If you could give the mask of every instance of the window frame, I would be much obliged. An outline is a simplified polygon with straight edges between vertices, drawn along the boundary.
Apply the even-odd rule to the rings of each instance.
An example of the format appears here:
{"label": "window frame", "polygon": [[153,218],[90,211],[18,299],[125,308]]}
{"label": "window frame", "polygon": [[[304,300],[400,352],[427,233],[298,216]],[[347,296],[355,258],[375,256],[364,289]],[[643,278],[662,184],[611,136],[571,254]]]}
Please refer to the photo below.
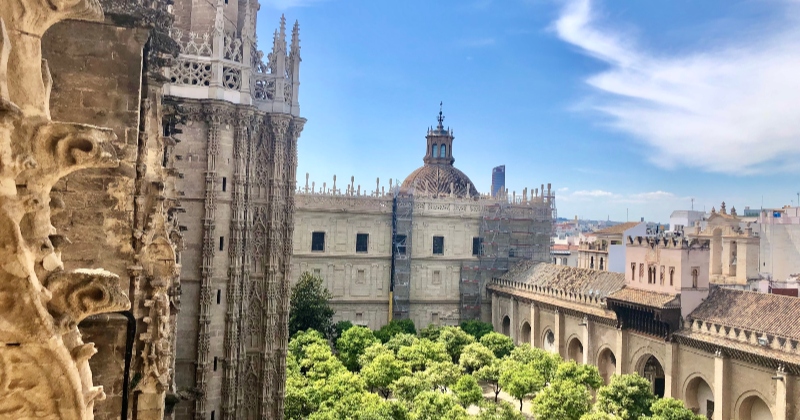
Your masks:
{"label": "window frame", "polygon": [[473,237],[472,248],[472,256],[479,256],[483,255],[483,238],[481,237]]}
{"label": "window frame", "polygon": [[[358,253],[368,253],[369,247],[369,234],[367,233],[357,233],[356,236],[356,243],[355,252]],[[364,237],[363,249],[360,249],[359,245],[360,243],[359,239]]]}
{"label": "window frame", "polygon": [[[444,236],[435,235],[432,239],[432,254],[435,255],[444,255]],[[440,243],[438,247],[437,246],[437,239]],[[438,253],[437,248],[440,248]]]}
{"label": "window frame", "polygon": [[[325,252],[325,241],[326,231],[313,231],[311,237],[311,252]],[[317,235],[321,235],[321,249],[314,249],[319,248],[317,240]]]}

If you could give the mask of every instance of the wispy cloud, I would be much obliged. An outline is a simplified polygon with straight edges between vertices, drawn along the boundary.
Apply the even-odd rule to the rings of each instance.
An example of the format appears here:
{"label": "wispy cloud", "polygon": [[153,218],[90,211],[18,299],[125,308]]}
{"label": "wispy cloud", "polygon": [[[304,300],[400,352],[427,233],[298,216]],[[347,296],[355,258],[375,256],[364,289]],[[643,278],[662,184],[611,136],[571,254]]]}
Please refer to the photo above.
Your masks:
{"label": "wispy cloud", "polygon": [[579,198],[604,198],[613,197],[616,195],[608,191],[600,190],[580,190],[572,193],[570,197]]}
{"label": "wispy cloud", "polygon": [[292,8],[309,6],[326,1],[328,0],[262,0],[262,4],[267,7],[279,10],[284,10]]}
{"label": "wispy cloud", "polygon": [[[582,52],[608,64],[609,69],[588,78],[585,82],[605,95],[593,108],[609,117],[610,125],[639,139],[652,148],[647,154],[652,163],[665,168],[688,166],[719,173],[754,173],[769,170],[791,171],[800,169],[795,162],[800,158],[800,109],[797,105],[800,95],[800,57],[800,26],[797,21],[771,22],[768,31],[734,38],[729,43],[705,51],[668,55],[654,53],[641,47],[630,36],[598,26],[593,0],[570,0],[553,26],[557,34],[563,40],[579,48]],[[798,10],[800,3],[788,0],[779,6]]]}
{"label": "wispy cloud", "polygon": [[594,190],[580,190],[569,193],[565,190],[562,195],[559,195],[558,200],[562,200],[574,202],[587,202],[596,200],[605,203],[627,203],[650,204],[660,203],[662,204],[675,202],[688,199],[676,195],[670,192],[660,190],[647,192],[635,193],[618,193],[598,189]]}

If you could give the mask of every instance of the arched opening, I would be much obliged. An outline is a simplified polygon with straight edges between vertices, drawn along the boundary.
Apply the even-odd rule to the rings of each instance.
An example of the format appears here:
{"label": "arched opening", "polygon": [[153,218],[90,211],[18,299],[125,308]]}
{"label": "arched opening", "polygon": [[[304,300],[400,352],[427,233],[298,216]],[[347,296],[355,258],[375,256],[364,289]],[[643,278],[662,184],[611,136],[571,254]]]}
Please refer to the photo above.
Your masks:
{"label": "arched opening", "polygon": [[591,256],[590,259],[590,267],[588,268],[594,269],[594,256]]}
{"label": "arched opening", "polygon": [[444,144],[441,145],[440,157],[447,157],[447,146]]}
{"label": "arched opening", "polygon": [[544,350],[555,353],[557,350],[555,343],[555,338],[554,334],[551,330],[547,329],[543,335],[543,341],[542,339],[543,346],[542,346]]}
{"label": "arched opening", "polygon": [[740,406],[738,416],[739,420],[771,420],[773,419],[771,411],[765,402],[759,396],[752,395],[745,399]]}
{"label": "arched opening", "polygon": [[602,257],[600,257],[599,268],[600,270],[604,270],[604,258]]}
{"label": "arched opening", "polygon": [[610,349],[607,348],[600,352],[598,357],[597,366],[601,376],[605,384],[610,383],[610,379],[616,371],[616,358],[614,354]]}
{"label": "arched opening", "polygon": [[584,351],[583,345],[578,338],[574,338],[570,340],[568,346],[568,350],[567,352],[568,356],[568,360],[572,360],[578,363],[583,363]]}
{"label": "arched opening", "polygon": [[521,344],[524,343],[531,343],[531,327],[529,323],[528,322],[524,322],[521,328],[520,333],[520,337],[519,341]]}
{"label": "arched opening", "polygon": [[713,419],[714,407],[714,397],[710,386],[702,377],[695,377],[689,382],[685,391],[685,398],[686,406],[694,412],[703,416],[709,419]]}
{"label": "arched opening", "polygon": [[568,265],[568,262],[566,257],[563,257],[561,261],[562,265],[564,265],[564,266]]}
{"label": "arched opening", "polygon": [[722,274],[722,265],[721,261],[722,251],[722,232],[721,228],[717,228],[712,231],[712,238],[710,246],[711,250],[711,275],[718,274],[716,275]]}
{"label": "arched opening", "polygon": [[505,316],[503,319],[502,324],[502,333],[507,336],[510,336],[510,331],[511,322],[509,317]]}
{"label": "arched opening", "polygon": [[730,254],[729,255],[729,275],[735,276],[737,271],[737,244],[734,240],[730,243],[729,250]]}
{"label": "arched opening", "polygon": [[665,389],[665,376],[663,367],[659,361],[653,356],[648,354],[643,356],[640,360],[637,370],[638,374],[647,379],[651,384],[653,393],[660,398],[664,397]]}
{"label": "arched opening", "polygon": [[433,145],[432,146],[432,152],[431,156],[435,158],[436,157],[438,156],[438,146],[439,145],[435,144]]}

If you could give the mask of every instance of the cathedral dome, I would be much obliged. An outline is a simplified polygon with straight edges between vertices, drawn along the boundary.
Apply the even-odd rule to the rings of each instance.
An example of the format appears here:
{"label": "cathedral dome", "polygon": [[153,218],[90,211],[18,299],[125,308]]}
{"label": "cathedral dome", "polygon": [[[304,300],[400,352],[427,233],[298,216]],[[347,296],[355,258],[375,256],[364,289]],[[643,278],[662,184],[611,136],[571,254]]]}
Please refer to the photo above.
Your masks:
{"label": "cathedral dome", "polygon": [[424,165],[413,172],[405,179],[401,186],[402,191],[411,191],[415,194],[439,197],[444,197],[452,195],[461,198],[471,198],[479,195],[472,182],[464,173],[453,166],[455,160],[452,155],[452,146],[454,138],[452,130],[443,128],[444,117],[440,108],[437,128],[428,128],[426,153],[423,159]]}
{"label": "cathedral dome", "polygon": [[462,198],[469,197],[477,197],[478,193],[469,177],[458,169],[451,165],[443,164],[427,164],[412,172],[402,183],[401,190],[406,191],[412,187],[415,194],[434,196],[448,196],[452,193],[454,196]]}

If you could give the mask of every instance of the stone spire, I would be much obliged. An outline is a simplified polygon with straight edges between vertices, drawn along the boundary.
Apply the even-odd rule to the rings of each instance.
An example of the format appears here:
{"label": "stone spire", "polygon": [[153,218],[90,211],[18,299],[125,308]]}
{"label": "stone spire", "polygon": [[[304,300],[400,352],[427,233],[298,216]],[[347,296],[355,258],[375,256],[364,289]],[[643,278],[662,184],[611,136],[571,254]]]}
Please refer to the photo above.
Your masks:
{"label": "stone spire", "polygon": [[295,115],[299,115],[299,86],[300,82],[299,77],[299,72],[300,64],[302,60],[300,54],[299,22],[295,21],[292,31],[291,40],[291,44],[289,56],[289,68],[288,70],[292,85],[291,112]]}

